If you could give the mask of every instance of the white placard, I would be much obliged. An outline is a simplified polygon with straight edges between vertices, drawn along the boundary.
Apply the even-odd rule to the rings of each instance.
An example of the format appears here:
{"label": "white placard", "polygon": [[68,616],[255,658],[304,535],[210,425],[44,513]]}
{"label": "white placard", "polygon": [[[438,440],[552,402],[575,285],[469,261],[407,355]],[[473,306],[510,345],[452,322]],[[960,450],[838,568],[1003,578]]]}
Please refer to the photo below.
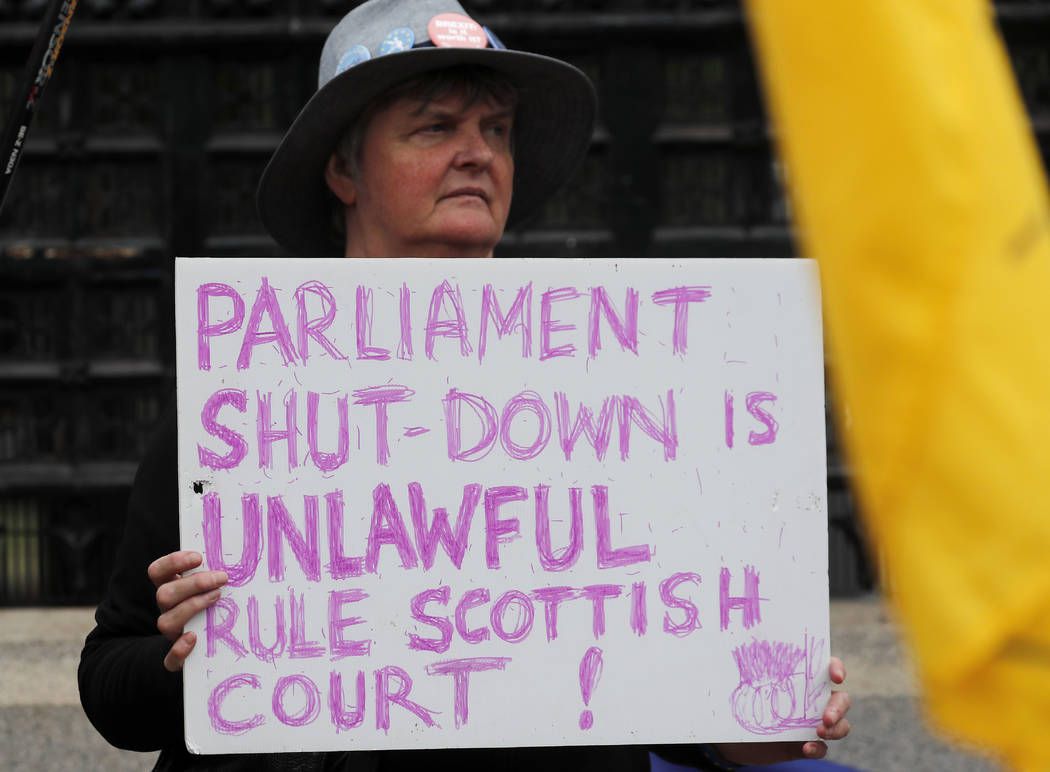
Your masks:
{"label": "white placard", "polygon": [[218,604],[191,623],[199,641],[184,670],[187,747],[201,753],[309,750],[621,744],[811,738],[830,693],[824,399],[821,315],[816,265],[804,260],[350,260],[178,259],[176,282],[181,547],[204,552],[206,566],[232,576]]}

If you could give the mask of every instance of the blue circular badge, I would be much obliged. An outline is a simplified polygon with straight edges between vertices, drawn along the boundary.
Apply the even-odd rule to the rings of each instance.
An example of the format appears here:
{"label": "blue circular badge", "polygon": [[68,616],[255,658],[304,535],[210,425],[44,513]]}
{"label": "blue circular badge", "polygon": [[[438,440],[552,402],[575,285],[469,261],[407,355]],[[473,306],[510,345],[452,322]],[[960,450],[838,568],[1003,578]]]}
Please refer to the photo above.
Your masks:
{"label": "blue circular badge", "polygon": [[340,59],[336,69],[336,75],[337,75],[358,64],[371,58],[371,53],[364,45],[355,45],[346,52]]}
{"label": "blue circular badge", "polygon": [[381,45],[379,51],[379,55],[384,55],[397,52],[409,50],[413,47],[415,40],[414,32],[409,28],[403,27],[395,30],[388,34]]}

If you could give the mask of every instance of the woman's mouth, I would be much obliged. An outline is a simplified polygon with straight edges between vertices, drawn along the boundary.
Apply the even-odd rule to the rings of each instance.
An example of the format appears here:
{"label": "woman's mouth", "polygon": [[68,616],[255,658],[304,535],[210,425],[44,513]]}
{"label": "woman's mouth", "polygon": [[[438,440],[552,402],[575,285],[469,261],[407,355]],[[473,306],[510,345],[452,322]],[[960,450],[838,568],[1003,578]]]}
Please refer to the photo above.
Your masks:
{"label": "woman's mouth", "polygon": [[442,197],[443,199],[460,198],[476,198],[488,204],[488,195],[484,189],[475,187],[464,187],[452,191]]}

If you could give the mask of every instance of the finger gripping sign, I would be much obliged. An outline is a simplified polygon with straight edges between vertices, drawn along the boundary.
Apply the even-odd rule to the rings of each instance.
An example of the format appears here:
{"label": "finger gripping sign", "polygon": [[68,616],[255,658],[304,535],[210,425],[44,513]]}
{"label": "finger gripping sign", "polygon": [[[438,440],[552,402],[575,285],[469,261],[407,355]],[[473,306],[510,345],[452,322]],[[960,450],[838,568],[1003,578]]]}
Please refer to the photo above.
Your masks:
{"label": "finger gripping sign", "polygon": [[181,547],[204,553],[206,568],[226,570],[231,580],[217,603],[189,624],[199,641],[184,670],[187,747],[201,753],[315,750],[620,744],[811,739],[830,694],[823,365],[819,291],[815,265],[803,260],[591,261],[553,260],[177,260],[176,283]]}

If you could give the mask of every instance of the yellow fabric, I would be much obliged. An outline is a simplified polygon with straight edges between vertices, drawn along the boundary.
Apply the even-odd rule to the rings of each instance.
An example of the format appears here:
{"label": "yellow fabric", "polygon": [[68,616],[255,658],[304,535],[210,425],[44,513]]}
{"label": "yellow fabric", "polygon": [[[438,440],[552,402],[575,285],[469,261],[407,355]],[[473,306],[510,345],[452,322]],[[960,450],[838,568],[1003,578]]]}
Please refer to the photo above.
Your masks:
{"label": "yellow fabric", "polygon": [[833,384],[837,389],[840,427],[856,477],[866,520],[890,572],[895,603],[916,655],[928,708],[945,729],[999,752],[1015,769],[1050,771],[1050,414],[1050,209],[1045,178],[989,3],[979,0],[749,0],[748,10],[804,251],[820,262]]}

